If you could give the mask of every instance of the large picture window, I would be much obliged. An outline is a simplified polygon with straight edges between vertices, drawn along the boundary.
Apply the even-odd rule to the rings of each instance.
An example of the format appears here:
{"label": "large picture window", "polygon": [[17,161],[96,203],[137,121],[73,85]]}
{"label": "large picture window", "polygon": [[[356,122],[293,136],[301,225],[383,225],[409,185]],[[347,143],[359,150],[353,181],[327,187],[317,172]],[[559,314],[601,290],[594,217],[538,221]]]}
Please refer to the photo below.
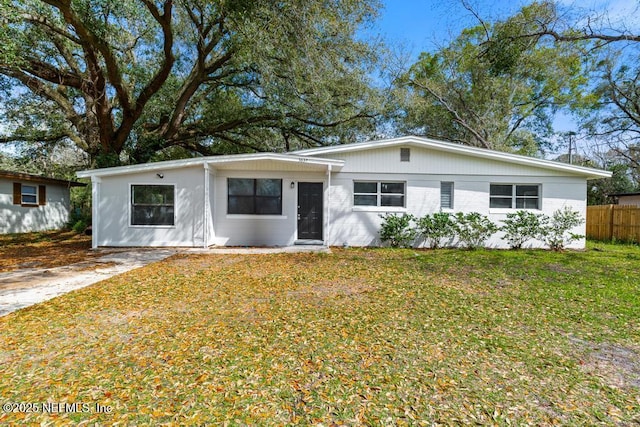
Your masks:
{"label": "large picture window", "polygon": [[270,215],[282,215],[282,179],[261,179],[239,178],[228,178],[228,214]]}
{"label": "large picture window", "polygon": [[540,209],[540,186],[536,184],[490,184],[490,208],[516,209]]}
{"label": "large picture window", "polygon": [[354,206],[368,206],[391,207],[405,207],[405,182],[383,182],[361,181],[354,181]]}
{"label": "large picture window", "polygon": [[137,225],[166,226],[171,226],[175,225],[175,193],[173,185],[131,185],[131,201],[132,205],[131,212],[131,225]]}

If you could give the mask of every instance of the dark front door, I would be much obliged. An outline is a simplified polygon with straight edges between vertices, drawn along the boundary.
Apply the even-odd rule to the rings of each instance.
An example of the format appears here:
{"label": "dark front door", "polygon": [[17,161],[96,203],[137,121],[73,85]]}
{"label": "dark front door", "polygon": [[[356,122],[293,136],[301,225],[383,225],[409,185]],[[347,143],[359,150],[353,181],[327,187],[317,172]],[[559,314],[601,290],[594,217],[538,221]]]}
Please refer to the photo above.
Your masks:
{"label": "dark front door", "polygon": [[323,183],[312,183],[298,182],[298,239],[303,240],[323,240]]}

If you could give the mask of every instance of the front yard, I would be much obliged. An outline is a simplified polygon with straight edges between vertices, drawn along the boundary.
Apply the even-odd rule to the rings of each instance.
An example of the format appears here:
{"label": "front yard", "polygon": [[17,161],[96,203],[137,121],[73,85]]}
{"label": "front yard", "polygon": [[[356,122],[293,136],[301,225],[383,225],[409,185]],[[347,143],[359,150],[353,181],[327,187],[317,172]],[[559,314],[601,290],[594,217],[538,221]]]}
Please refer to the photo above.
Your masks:
{"label": "front yard", "polygon": [[51,231],[0,235],[0,273],[25,268],[48,268],[61,266],[83,261],[99,254],[90,251],[91,247],[91,237],[66,230]]}
{"label": "front yard", "polygon": [[[198,424],[216,422],[232,424],[417,425],[474,423],[487,424],[628,424],[640,422],[640,247],[593,244],[586,252],[507,251],[335,250],[330,254],[230,255],[177,256],[33,307],[0,318],[0,394],[3,402],[87,404],[56,411],[0,414],[0,423],[39,422],[54,425],[83,420],[105,424]],[[100,413],[95,404],[111,409],[111,413]]]}

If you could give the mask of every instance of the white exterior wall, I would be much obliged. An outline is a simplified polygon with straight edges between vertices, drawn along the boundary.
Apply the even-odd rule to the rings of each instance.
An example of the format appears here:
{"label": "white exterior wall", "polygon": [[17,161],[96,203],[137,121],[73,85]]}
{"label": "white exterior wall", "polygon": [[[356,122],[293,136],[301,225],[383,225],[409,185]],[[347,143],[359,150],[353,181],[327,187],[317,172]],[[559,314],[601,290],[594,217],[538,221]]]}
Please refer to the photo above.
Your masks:
{"label": "white exterior wall", "polygon": [[[97,206],[94,206],[94,231],[95,245],[100,246],[204,246],[204,186],[205,172],[203,166],[186,168],[119,175],[101,179]],[[131,213],[130,188],[131,184],[165,185],[175,185],[175,226],[147,226],[131,225]],[[158,178],[158,173],[163,175],[162,179]]]}
{"label": "white exterior wall", "polygon": [[[515,209],[490,209],[489,188],[491,183],[528,184],[541,184],[541,209],[532,212],[550,215],[556,210],[568,206],[586,216],[586,181],[583,177],[567,176],[557,176],[545,169],[521,166],[495,161],[450,154],[411,147],[411,162],[400,162],[399,147],[385,149],[328,155],[324,157],[346,160],[345,165],[341,172],[332,175],[331,210],[332,225],[329,245],[372,246],[380,245],[379,232],[381,221],[380,215],[386,212],[409,213],[418,217],[440,211],[440,182],[454,182],[454,208],[449,212],[478,212],[487,216],[500,227],[508,212],[515,212]],[[353,205],[353,181],[406,181],[406,208],[361,207]],[[499,231],[487,243],[488,247],[508,248],[508,243],[500,238],[503,234]],[[571,248],[584,248],[583,239],[572,244]],[[585,235],[585,224],[572,231]],[[525,246],[542,247],[542,242],[533,241]],[[382,173],[370,173],[378,170]]]}
{"label": "white exterior wall", "polygon": [[[0,234],[30,232],[52,230],[63,228],[69,219],[70,205],[69,189],[65,186],[52,184],[45,184],[32,181],[27,181],[0,179]],[[13,204],[13,182],[19,182],[26,185],[46,185],[46,204],[41,206],[25,207]]]}
{"label": "white exterior wall", "polygon": [[[211,244],[231,246],[285,246],[292,245],[297,239],[297,206],[298,182],[323,182],[325,193],[325,207],[327,198],[326,191],[326,173],[313,172],[236,170],[216,170],[215,194],[212,199],[215,235]],[[227,181],[229,177],[236,178],[263,178],[282,179],[282,215],[227,215]],[[325,209],[323,213],[324,225],[323,229],[326,233],[327,218]],[[294,188],[291,188],[291,182],[294,182]]]}

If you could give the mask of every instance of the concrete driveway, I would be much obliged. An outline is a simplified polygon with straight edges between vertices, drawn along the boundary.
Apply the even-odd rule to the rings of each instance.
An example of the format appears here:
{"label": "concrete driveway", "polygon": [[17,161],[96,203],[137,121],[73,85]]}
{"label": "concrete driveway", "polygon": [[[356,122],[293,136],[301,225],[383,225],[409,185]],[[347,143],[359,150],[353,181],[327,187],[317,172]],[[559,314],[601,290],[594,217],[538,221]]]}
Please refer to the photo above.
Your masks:
{"label": "concrete driveway", "polygon": [[0,317],[17,310],[55,297],[70,291],[84,287],[111,277],[164,259],[178,252],[177,250],[167,249],[143,249],[138,248],[121,250],[107,249],[104,256],[87,261],[62,267],[48,268],[32,268],[0,273]]}

